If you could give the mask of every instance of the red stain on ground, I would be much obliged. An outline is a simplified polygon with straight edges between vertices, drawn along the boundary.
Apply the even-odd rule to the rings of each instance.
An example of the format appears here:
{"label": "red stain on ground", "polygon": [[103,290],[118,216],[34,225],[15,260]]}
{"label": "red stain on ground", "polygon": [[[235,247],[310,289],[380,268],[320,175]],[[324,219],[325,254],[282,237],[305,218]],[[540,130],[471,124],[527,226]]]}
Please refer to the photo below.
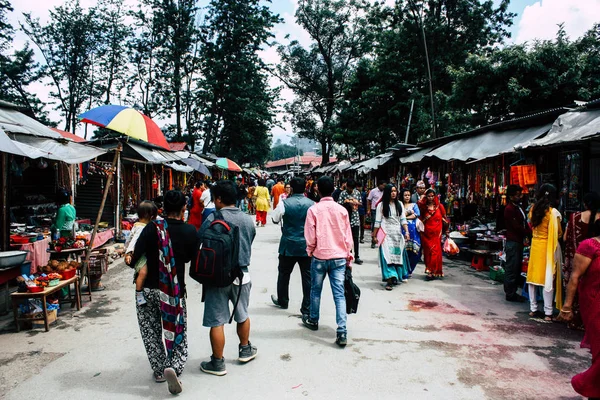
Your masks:
{"label": "red stain on ground", "polygon": [[442,312],[449,313],[464,315],[475,315],[475,313],[463,310],[458,310],[453,306],[449,304],[445,303],[440,303],[433,301],[410,300],[407,308],[411,311],[434,310]]}
{"label": "red stain on ground", "polygon": [[408,306],[409,310],[414,311],[419,311],[422,309],[432,309],[438,306],[440,304],[439,303],[432,301],[431,301],[410,300]]}

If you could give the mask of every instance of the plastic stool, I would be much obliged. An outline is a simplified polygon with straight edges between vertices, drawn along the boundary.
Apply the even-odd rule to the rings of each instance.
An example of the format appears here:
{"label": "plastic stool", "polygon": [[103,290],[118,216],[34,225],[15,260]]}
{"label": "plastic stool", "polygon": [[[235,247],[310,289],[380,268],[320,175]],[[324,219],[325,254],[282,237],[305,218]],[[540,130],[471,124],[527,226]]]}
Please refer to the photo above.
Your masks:
{"label": "plastic stool", "polygon": [[477,271],[489,271],[489,266],[491,262],[491,257],[484,255],[474,254],[472,260],[471,267],[475,269]]}

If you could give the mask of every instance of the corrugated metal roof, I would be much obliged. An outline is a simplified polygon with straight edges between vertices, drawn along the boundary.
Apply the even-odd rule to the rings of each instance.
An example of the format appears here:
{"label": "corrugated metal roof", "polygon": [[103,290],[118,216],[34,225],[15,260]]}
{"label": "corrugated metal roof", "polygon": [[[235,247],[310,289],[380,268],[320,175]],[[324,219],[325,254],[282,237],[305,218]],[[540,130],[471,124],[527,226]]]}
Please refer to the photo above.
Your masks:
{"label": "corrugated metal roof", "polygon": [[590,139],[594,137],[600,136],[600,110],[596,110],[580,111],[573,111],[562,115],[556,119],[547,135],[540,139],[525,141],[516,145],[516,149],[535,147],[558,145],[566,143],[582,141]]}

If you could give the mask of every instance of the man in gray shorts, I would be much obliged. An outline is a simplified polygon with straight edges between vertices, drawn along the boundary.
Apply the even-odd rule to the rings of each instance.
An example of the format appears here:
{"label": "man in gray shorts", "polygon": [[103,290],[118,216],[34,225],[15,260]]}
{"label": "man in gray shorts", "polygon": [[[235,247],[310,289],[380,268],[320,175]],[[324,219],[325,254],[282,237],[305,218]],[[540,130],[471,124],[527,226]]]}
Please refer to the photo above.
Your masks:
{"label": "man in gray shorts", "polygon": [[[210,189],[215,206],[222,214],[226,222],[238,227],[240,243],[239,250],[239,264],[245,274],[241,283],[238,278],[233,284],[226,287],[214,287],[204,286],[205,307],[204,311],[203,326],[210,328],[210,338],[212,350],[211,360],[201,363],[200,369],[204,372],[219,376],[227,374],[223,352],[225,343],[224,326],[231,318],[229,302],[235,305],[239,291],[239,285],[242,284],[241,294],[237,306],[234,311],[234,318],[237,324],[237,333],[240,341],[239,348],[239,361],[245,363],[255,358],[258,349],[249,342],[250,328],[250,319],[248,313],[249,298],[252,285],[248,268],[251,257],[251,246],[256,233],[252,218],[236,207],[237,191],[233,182],[223,180],[218,182]],[[208,227],[214,220],[214,212],[206,219],[197,234],[200,239]]]}

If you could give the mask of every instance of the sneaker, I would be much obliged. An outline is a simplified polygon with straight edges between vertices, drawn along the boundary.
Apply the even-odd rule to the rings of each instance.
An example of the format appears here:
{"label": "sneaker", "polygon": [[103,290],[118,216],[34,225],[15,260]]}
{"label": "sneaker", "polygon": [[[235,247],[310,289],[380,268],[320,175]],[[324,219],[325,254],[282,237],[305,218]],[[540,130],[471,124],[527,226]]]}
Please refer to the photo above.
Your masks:
{"label": "sneaker", "polygon": [[283,309],[287,309],[288,307],[287,303],[286,305],[281,304],[278,299],[275,295],[271,295],[271,299],[274,305],[275,305]]}
{"label": "sneaker", "polygon": [[358,265],[362,265],[363,263],[363,261],[359,258],[358,258],[354,260],[354,263]]}
{"label": "sneaker", "polygon": [[257,349],[254,345],[253,347],[250,342],[247,343],[249,344],[245,346],[239,345],[239,356],[238,361],[245,363],[250,361],[254,359],[256,357],[257,353]]}
{"label": "sneaker", "polygon": [[338,346],[343,347],[345,347],[347,344],[347,334],[345,333],[341,333],[337,334],[336,342],[335,342]]}
{"label": "sneaker", "polygon": [[163,373],[158,372],[154,372],[153,375],[155,382],[160,383],[162,383],[166,381],[165,377],[164,377]]}
{"label": "sneaker", "polygon": [[141,306],[146,304],[147,302],[143,291],[136,291],[136,301],[137,305]]}
{"label": "sneaker", "polygon": [[179,380],[175,371],[173,368],[166,368],[164,371],[164,376],[168,384],[168,389],[171,394],[178,394],[182,392],[182,384],[180,380]]}
{"label": "sneaker", "polygon": [[318,330],[318,322],[315,322],[310,319],[308,315],[303,315],[302,318],[303,325],[309,329],[314,331]]}
{"label": "sneaker", "polygon": [[227,374],[225,363],[225,358],[220,359],[216,359],[211,354],[211,361],[203,362],[201,363],[200,368],[201,371],[210,374],[218,376],[223,376]]}

